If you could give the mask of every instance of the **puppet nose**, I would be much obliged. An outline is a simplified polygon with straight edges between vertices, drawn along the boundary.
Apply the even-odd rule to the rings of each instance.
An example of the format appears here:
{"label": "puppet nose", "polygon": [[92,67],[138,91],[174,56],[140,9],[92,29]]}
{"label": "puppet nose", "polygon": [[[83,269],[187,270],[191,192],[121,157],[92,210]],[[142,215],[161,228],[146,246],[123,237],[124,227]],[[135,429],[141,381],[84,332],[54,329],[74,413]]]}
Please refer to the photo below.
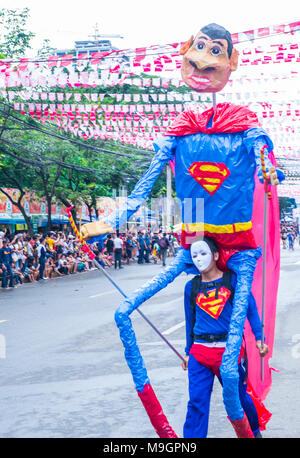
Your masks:
{"label": "puppet nose", "polygon": [[209,60],[197,59],[193,58],[195,59],[189,59],[189,61],[190,65],[194,67],[196,69],[202,71],[204,70],[209,71],[216,70],[218,65],[216,61],[213,59]]}

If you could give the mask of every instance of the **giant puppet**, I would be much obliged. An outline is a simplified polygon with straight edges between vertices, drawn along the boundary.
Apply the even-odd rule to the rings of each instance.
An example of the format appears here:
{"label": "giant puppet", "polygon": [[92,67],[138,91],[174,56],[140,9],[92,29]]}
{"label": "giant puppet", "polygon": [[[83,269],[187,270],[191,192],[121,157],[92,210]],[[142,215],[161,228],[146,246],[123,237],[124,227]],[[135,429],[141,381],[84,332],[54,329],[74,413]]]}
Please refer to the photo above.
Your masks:
{"label": "giant puppet", "polygon": [[[272,166],[272,141],[261,127],[255,114],[247,108],[226,103],[220,103],[203,112],[189,110],[180,114],[169,128],[165,136],[154,143],[156,153],[147,172],[140,178],[128,200],[126,209],[102,221],[88,224],[82,227],[82,236],[86,240],[93,236],[110,232],[124,224],[148,196],[163,167],[171,161],[175,164],[175,177],[176,193],[182,204],[182,219],[181,248],[171,264],[149,282],[128,296],[116,311],[115,318],[125,350],[125,357],[132,374],[137,391],[155,429],[160,437],[176,437],[165,416],[151,386],[143,360],[138,347],[130,318],[130,314],[145,301],[165,287],[183,272],[198,274],[190,255],[190,245],[198,236],[208,235],[216,240],[220,253],[218,267],[224,271],[230,269],[236,273],[237,280],[229,332],[220,370],[223,383],[223,400],[228,415],[240,437],[247,437],[248,421],[240,402],[238,392],[238,361],[253,278],[258,260],[261,256],[261,248],[257,245],[256,234],[260,234],[263,216],[252,213],[263,199],[261,152],[271,185],[277,185],[283,174]],[[216,23],[204,27],[184,45],[181,51],[183,58],[181,71],[183,80],[190,88],[198,92],[215,93],[223,89],[238,64],[238,55],[232,44],[230,33]],[[272,236],[269,240],[273,266],[273,285],[269,300],[269,307],[275,309],[278,278],[278,254],[277,223],[276,193],[272,192],[273,198],[269,205],[269,231]],[[204,212],[197,211],[199,200],[204,203]]]}

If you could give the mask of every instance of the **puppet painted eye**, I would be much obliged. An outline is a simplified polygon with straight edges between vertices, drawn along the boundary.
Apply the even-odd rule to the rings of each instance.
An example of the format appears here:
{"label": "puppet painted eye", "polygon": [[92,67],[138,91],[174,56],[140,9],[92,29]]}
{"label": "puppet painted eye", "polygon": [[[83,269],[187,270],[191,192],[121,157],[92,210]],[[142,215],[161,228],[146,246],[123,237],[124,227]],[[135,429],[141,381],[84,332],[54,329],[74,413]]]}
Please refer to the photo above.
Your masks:
{"label": "puppet painted eye", "polygon": [[211,54],[215,56],[216,56],[222,53],[222,50],[217,46],[215,46],[211,48]]}
{"label": "puppet painted eye", "polygon": [[201,41],[196,45],[198,46],[196,46],[198,50],[203,50],[205,47],[205,43],[202,41]]}

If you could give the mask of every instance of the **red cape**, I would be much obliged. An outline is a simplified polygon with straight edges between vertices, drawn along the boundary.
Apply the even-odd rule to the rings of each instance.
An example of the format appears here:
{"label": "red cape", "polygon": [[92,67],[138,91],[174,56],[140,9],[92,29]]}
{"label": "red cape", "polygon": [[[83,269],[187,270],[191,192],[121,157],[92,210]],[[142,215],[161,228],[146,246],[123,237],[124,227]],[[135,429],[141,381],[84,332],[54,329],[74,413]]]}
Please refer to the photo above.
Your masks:
{"label": "red cape", "polygon": [[[216,105],[215,112],[213,107],[201,113],[190,110],[181,113],[168,128],[165,135],[172,136],[180,136],[201,133],[213,134],[214,133],[234,133],[257,127],[260,125],[257,117],[255,113],[251,111],[246,107],[238,106],[228,103],[220,103]],[[211,127],[206,127],[211,116],[214,115]]]}

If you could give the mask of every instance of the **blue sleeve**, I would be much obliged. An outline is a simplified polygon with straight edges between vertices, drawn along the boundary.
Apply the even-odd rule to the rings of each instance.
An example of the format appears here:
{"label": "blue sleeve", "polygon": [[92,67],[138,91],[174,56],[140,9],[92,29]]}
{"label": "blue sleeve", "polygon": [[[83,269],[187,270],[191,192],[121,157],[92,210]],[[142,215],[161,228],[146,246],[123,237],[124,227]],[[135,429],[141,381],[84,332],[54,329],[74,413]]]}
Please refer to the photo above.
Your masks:
{"label": "blue sleeve", "polygon": [[112,213],[109,217],[105,219],[105,222],[109,224],[116,229],[121,228],[139,208],[148,196],[149,195],[156,180],[160,174],[163,168],[169,161],[173,159],[176,146],[177,137],[171,136],[173,137],[163,137],[157,141],[154,145],[156,153],[152,160],[149,168],[145,174],[140,179],[132,192],[128,198],[125,205],[120,209]]}
{"label": "blue sleeve", "polygon": [[185,287],[184,296],[184,308],[185,312],[186,330],[186,344],[185,351],[186,355],[189,355],[189,352],[191,347],[193,343],[193,340],[191,336],[192,332],[193,324],[194,318],[193,320],[193,315],[191,307],[190,299],[192,287],[191,282],[190,280],[186,285]]}
{"label": "blue sleeve", "polygon": [[[257,167],[257,174],[259,179],[263,184],[263,178],[261,160],[260,152],[262,147],[266,144],[262,139],[258,139],[254,144],[254,151],[255,159]],[[269,170],[273,165],[268,157],[269,152],[271,151],[269,147],[264,149],[264,156],[266,169],[267,173]],[[285,179],[285,175],[284,174],[280,169],[276,169],[278,179],[280,183]]]}
{"label": "blue sleeve", "polygon": [[[273,149],[273,144],[271,140],[267,134],[263,129],[255,129],[249,129],[245,134],[246,145],[247,149],[250,154],[254,154],[254,158],[256,163],[256,168],[258,177],[260,182],[263,183],[263,176],[262,171],[261,158],[260,153],[263,146],[267,144],[267,148],[264,149],[264,156],[266,169],[267,173],[273,165],[270,160],[268,156]],[[278,179],[280,183],[285,179],[284,173],[280,170],[276,169]]]}
{"label": "blue sleeve", "polygon": [[249,299],[249,304],[248,308],[247,317],[256,340],[261,340],[262,336],[261,321],[259,316],[255,299],[252,293],[251,292]]}

